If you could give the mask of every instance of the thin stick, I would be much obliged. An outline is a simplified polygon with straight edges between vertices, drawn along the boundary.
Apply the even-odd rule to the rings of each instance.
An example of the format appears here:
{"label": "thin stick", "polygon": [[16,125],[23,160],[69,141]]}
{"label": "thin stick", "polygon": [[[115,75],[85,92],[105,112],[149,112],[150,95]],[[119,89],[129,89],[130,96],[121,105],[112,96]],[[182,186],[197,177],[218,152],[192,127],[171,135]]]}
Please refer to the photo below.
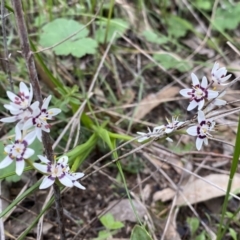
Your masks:
{"label": "thin stick", "polygon": [[[37,101],[39,101],[41,106],[43,101],[42,97],[39,83],[36,69],[33,55],[30,49],[29,39],[22,8],[22,4],[20,0],[12,0],[12,3],[14,10],[16,21],[19,36],[22,50],[21,53],[25,60],[29,75],[31,84],[33,85],[34,95]],[[53,188],[54,188],[55,203],[57,214],[57,218],[59,230],[60,238],[61,240],[65,240],[65,235],[64,218],[60,190],[58,185],[54,184]],[[43,132],[42,140],[47,158],[52,162],[54,161],[54,152],[53,154],[51,139],[48,133]]]}
{"label": "thin stick", "polygon": [[11,74],[9,60],[9,56],[7,44],[6,30],[5,19],[6,18],[5,13],[5,0],[2,0],[1,3],[1,13],[2,19],[1,17],[2,23],[2,28],[3,40],[4,54],[4,58],[5,66],[8,77],[9,83],[10,83],[11,91],[14,92],[13,87],[13,82]]}

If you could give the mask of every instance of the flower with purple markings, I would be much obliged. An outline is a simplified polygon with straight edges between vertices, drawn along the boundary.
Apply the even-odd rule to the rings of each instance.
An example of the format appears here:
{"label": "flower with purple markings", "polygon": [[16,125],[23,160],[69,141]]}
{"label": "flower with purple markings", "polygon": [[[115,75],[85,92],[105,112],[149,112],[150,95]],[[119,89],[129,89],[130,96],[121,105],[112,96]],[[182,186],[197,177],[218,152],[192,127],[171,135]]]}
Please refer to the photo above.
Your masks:
{"label": "flower with purple markings", "polygon": [[36,108],[35,108],[32,114],[32,117],[27,120],[23,126],[24,131],[25,130],[28,129],[33,126],[35,127],[34,132],[35,130],[36,135],[40,142],[41,140],[42,142],[42,131],[49,132],[50,132],[50,129],[51,125],[47,123],[47,120],[52,120],[54,116],[55,116],[61,112],[61,109],[55,108],[54,108],[47,110],[49,104],[51,99],[51,95],[45,99],[41,108],[42,109]]}
{"label": "flower with purple markings", "polygon": [[223,106],[227,104],[227,101],[226,101],[222,99],[219,99],[224,96],[226,92],[222,92],[221,94],[208,105],[206,109],[207,109],[207,113],[208,112],[215,108],[216,106],[219,107]]}
{"label": "flower with purple markings", "polygon": [[189,112],[198,106],[198,110],[201,110],[203,107],[205,103],[205,100],[209,100],[217,97],[218,96],[218,92],[217,91],[209,90],[208,87],[208,82],[206,77],[204,76],[202,79],[201,85],[197,77],[193,72],[191,75],[193,84],[192,89],[182,89],[180,92],[181,95],[185,97],[190,98],[190,103],[187,109]]}
{"label": "flower with purple markings", "polygon": [[34,140],[36,136],[34,132],[29,132],[26,136],[22,138],[21,130],[17,127],[16,126],[15,131],[16,135],[14,143],[6,146],[4,150],[8,155],[4,158],[2,162],[0,162],[0,169],[4,168],[8,166],[15,160],[16,162],[16,173],[17,175],[21,175],[25,166],[25,162],[24,159],[28,159],[30,157],[34,154],[34,150],[27,147],[34,141]]}
{"label": "flower with purple markings", "polygon": [[30,85],[30,91],[24,82],[20,82],[19,87],[19,92],[17,95],[9,91],[7,91],[7,94],[8,98],[12,101],[8,104],[6,104],[3,106],[11,112],[11,114],[16,115],[27,109],[30,105],[33,97],[33,92],[31,84]]}
{"label": "flower with purple markings", "polygon": [[233,74],[226,75],[227,73],[227,71],[225,67],[223,67],[219,68],[219,65],[216,61],[213,67],[211,72],[212,80],[213,82],[218,84],[221,85],[228,85],[223,83],[228,80],[229,80],[229,79],[232,75]]}
{"label": "flower with purple markings", "polygon": [[186,130],[189,135],[193,136],[197,136],[196,143],[196,147],[199,151],[202,147],[203,142],[206,146],[208,143],[208,137],[212,137],[212,135],[208,132],[212,131],[215,125],[215,122],[211,119],[208,120],[206,119],[203,111],[199,111],[198,114],[198,125],[196,126],[192,126],[190,127]]}
{"label": "flower with purple markings", "polygon": [[32,104],[26,109],[13,116],[0,119],[1,122],[9,123],[14,122],[18,122],[17,125],[18,128],[22,130],[23,126],[28,119],[32,118],[34,111],[37,111],[35,110],[39,109],[39,102],[37,101]]}
{"label": "flower with purple markings", "polygon": [[84,176],[84,174],[82,173],[71,173],[69,169],[68,161],[68,157],[66,156],[62,156],[58,161],[53,163],[45,157],[38,155],[39,159],[41,160],[43,164],[37,163],[33,163],[33,166],[38,170],[43,173],[47,175],[48,176],[45,176],[39,188],[42,189],[48,188],[48,187],[52,186],[56,179],[58,179],[64,186],[71,187],[75,186],[82,189],[85,189],[81,184],[77,182],[78,179]]}
{"label": "flower with purple markings", "polygon": [[[177,117],[172,117],[172,122],[168,119],[166,117],[168,124],[159,126],[154,128],[152,132],[148,127],[148,133],[138,132],[136,133],[138,134],[142,136],[142,137],[138,139],[138,142],[142,142],[150,138],[157,138],[164,134],[169,134],[173,132],[177,127],[181,126],[184,122],[179,122]],[[172,139],[168,137],[165,139],[172,142]]]}

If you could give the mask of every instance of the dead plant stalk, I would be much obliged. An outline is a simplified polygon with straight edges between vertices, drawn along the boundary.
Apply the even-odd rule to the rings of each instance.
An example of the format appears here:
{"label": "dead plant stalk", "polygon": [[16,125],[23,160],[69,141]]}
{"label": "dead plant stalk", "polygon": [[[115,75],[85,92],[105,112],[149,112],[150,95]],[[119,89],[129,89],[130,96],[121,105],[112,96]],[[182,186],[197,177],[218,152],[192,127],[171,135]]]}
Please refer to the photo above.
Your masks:
{"label": "dead plant stalk", "polygon": [[[42,105],[43,101],[41,92],[37,73],[34,60],[34,57],[31,51],[29,42],[28,38],[28,34],[23,13],[22,4],[20,0],[12,0],[12,3],[14,11],[16,22],[18,32],[22,51],[20,52],[25,60],[31,84],[32,84],[35,99]],[[61,240],[65,240],[65,229],[63,220],[64,216],[63,213],[63,209],[61,199],[60,189],[58,185],[54,184],[53,186],[55,199],[55,203],[57,214],[58,227]],[[52,162],[54,161],[54,152],[53,154],[51,139],[48,133],[43,132],[42,140],[44,147],[46,157]]]}

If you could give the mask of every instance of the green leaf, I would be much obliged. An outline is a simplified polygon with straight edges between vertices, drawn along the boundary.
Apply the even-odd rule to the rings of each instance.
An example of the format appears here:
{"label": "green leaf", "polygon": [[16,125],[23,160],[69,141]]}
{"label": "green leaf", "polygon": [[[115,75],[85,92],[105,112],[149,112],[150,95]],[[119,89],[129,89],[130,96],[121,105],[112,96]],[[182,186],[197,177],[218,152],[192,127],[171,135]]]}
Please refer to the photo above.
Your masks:
{"label": "green leaf", "polygon": [[185,36],[188,30],[193,30],[193,25],[184,19],[174,15],[170,15],[166,20],[166,22],[168,29],[168,34],[176,38],[183,37]]}
{"label": "green leaf", "polygon": [[103,225],[105,227],[109,230],[114,230],[119,229],[125,226],[124,225],[123,223],[119,221],[115,221],[112,214],[108,213],[106,214],[100,218],[100,221]]}
{"label": "green leaf", "polygon": [[84,26],[76,21],[62,18],[59,18],[47,24],[42,28],[43,32],[40,36],[40,44],[44,47],[50,47],[62,41],[68,37],[72,35],[81,29],[81,31],[71,38],[57,46],[52,49],[58,55],[72,55],[79,58],[87,54],[96,54],[97,42],[93,39],[87,37],[89,32],[87,28],[84,28]]}
{"label": "green leaf", "polygon": [[204,10],[210,10],[212,9],[213,1],[208,1],[204,0],[206,1],[200,0],[195,0],[195,4],[197,8]]}
{"label": "green leaf", "polygon": [[224,9],[220,8],[219,7],[216,11],[215,18],[213,22],[213,29],[224,31],[225,30],[232,30],[236,29],[240,22],[240,3],[237,3],[233,5],[230,4],[226,6],[225,7]]}
{"label": "green leaf", "polygon": [[142,227],[138,225],[136,225],[133,229],[132,231],[130,240],[152,240],[152,239],[146,230]]}
{"label": "green leaf", "polygon": [[205,231],[202,231],[201,234],[198,235],[195,240],[205,240],[206,239],[205,235]]}
{"label": "green leaf", "polygon": [[[108,43],[111,39],[115,31],[119,32],[121,34],[125,33],[125,31],[129,28],[129,24],[121,19],[115,18],[116,19],[111,19],[107,29],[107,19],[100,20],[96,22],[99,27],[95,33],[95,38],[98,42],[103,43],[104,43],[106,31],[107,31],[106,43],[107,41]],[[121,36],[117,34],[115,35],[115,39],[119,38]]]}
{"label": "green leaf", "polygon": [[146,39],[149,42],[159,44],[164,44],[168,42],[169,40],[169,38],[163,35],[161,35],[151,30],[145,30],[142,34]]}
{"label": "green leaf", "polygon": [[111,232],[104,230],[98,232],[98,237],[93,240],[102,240],[107,239],[112,236]]}
{"label": "green leaf", "polygon": [[156,61],[160,63],[166,70],[171,69],[176,69],[181,72],[186,72],[190,70],[192,66],[191,66],[189,62],[185,61],[180,59],[180,60],[177,59],[171,55],[167,53],[162,53],[164,54],[154,54],[153,57]]}
{"label": "green leaf", "polygon": [[233,240],[237,240],[238,238],[237,239],[237,234],[235,230],[231,228],[229,228],[229,232],[231,236],[233,239]]}
{"label": "green leaf", "polygon": [[194,217],[190,218],[187,218],[187,222],[190,228],[191,234],[193,236],[194,236],[196,232],[199,227],[199,219]]}

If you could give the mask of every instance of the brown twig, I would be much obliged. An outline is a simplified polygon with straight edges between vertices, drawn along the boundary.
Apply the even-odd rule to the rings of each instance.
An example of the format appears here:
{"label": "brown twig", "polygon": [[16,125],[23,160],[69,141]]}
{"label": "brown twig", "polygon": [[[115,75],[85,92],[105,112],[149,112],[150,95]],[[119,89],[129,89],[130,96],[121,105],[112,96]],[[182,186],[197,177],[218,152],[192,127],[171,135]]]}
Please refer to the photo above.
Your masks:
{"label": "brown twig", "polygon": [[6,30],[5,19],[6,18],[5,13],[5,0],[2,0],[1,3],[1,11],[2,29],[3,39],[4,55],[4,59],[6,72],[8,76],[9,84],[10,82],[11,91],[14,92],[13,87],[13,82],[11,74],[10,66],[9,61],[9,56],[7,44]]}
{"label": "brown twig", "polygon": [[[36,69],[33,55],[30,49],[30,44],[28,38],[28,34],[26,26],[22,8],[22,4],[20,0],[12,0],[12,3],[14,10],[16,22],[22,50],[21,51],[23,57],[24,57],[28,71],[31,83],[33,87],[35,99],[40,102],[41,106],[43,101],[42,97]],[[61,200],[60,188],[55,183],[53,187],[54,189],[55,203],[57,214],[57,218],[59,230],[60,238],[61,240],[65,240],[65,229],[63,221],[64,216],[63,215],[63,210]],[[52,148],[52,144],[51,139],[48,133],[43,132],[42,141],[44,146],[45,152],[46,157],[52,162],[54,161],[54,154]]]}

